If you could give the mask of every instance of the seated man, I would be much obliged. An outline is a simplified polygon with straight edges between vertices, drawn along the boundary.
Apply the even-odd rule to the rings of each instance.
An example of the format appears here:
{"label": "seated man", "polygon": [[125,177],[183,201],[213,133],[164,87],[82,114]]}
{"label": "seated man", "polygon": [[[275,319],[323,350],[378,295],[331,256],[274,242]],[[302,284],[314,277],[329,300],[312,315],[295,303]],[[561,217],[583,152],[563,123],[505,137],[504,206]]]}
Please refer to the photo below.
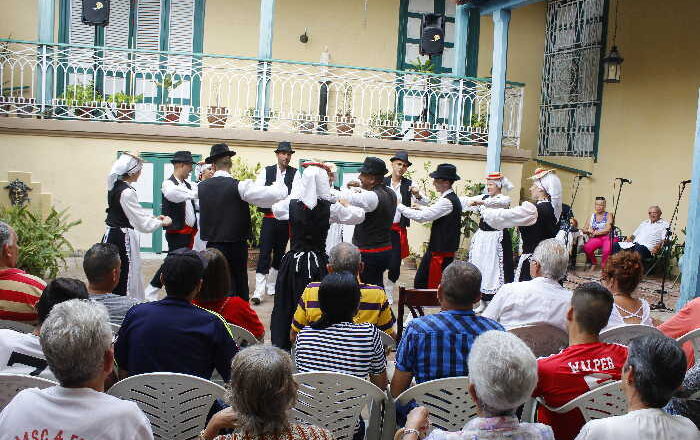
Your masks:
{"label": "seated man", "polygon": [[73,299],[55,306],[41,327],[40,340],[49,367],[59,381],[59,385],[44,389],[30,388],[19,392],[0,414],[0,439],[48,439],[153,440],[150,423],[135,403],[122,400],[104,393],[104,380],[112,373],[114,362],[112,343],[113,337],[105,307],[92,302]]}
{"label": "seated man", "polygon": [[571,292],[560,285],[558,281],[565,277],[568,263],[568,256],[566,248],[556,239],[549,239],[541,241],[530,258],[530,272],[532,280],[507,284],[501,287],[482,314],[482,316],[496,320],[507,329],[525,324],[544,323],[566,330],[566,314],[571,301]]}
{"label": "seated man", "polygon": [[71,299],[88,299],[88,294],[84,283],[76,279],[66,278],[56,278],[47,285],[35,307],[38,315],[38,324],[33,333],[26,334],[7,329],[0,329],[0,373],[24,374],[46,378],[52,380],[56,380],[48,366],[40,344],[39,335],[42,325],[55,305]]}
{"label": "seated man", "polygon": [[96,243],[85,254],[83,262],[83,268],[88,281],[88,289],[91,300],[102,303],[108,310],[111,323],[121,325],[126,313],[131,307],[139,302],[131,297],[113,294],[113,290],[119,283],[121,268],[121,262],[118,248],[112,243]]}
{"label": "seated man", "polygon": [[46,285],[44,281],[17,268],[16,266],[19,254],[17,233],[7,224],[0,220],[0,320],[20,321],[32,324],[37,323],[37,315],[34,307]]}
{"label": "seated man", "polygon": [[475,265],[462,261],[453,261],[443,272],[441,282],[438,287],[437,295],[442,311],[411,320],[404,332],[396,353],[396,366],[391,383],[391,392],[394,398],[409,387],[413,378],[419,383],[435,379],[468,375],[468,357],[472,345],[479,335],[489,330],[504,330],[500,324],[488,318],[477,316],[473,310],[474,305],[480,301],[481,274]]}
{"label": "seated man", "polygon": [[153,372],[171,372],[188,374],[210,379],[215,368],[226,382],[229,378],[231,360],[238,350],[226,322],[220,315],[196,306],[191,303],[198,293],[202,283],[204,264],[197,252],[184,248],[170,252],[163,262],[161,278],[168,296],[159,301],[139,304],[131,308],[126,315],[115,342],[115,355],[121,378],[134,374]]}
{"label": "seated man", "polygon": [[[361,297],[358,311],[354,318],[354,323],[370,323],[375,325],[378,329],[386,332],[395,337],[394,325],[395,319],[388,302],[387,296],[382,287],[360,283]],[[293,343],[302,328],[320,319],[321,315],[318,298],[319,282],[311,282],[303,292],[293,318],[290,338]],[[359,275],[362,271],[364,264],[361,260],[361,255],[359,249],[350,243],[342,242],[333,247],[329,254],[329,262],[327,266],[328,273],[347,271],[356,274],[359,281]]]}
{"label": "seated man", "polygon": [[[621,345],[602,343],[599,339],[599,333],[607,324],[613,305],[613,295],[604,287],[597,283],[587,283],[577,287],[573,293],[570,307],[566,313],[566,319],[569,338],[569,346],[557,354],[538,360],[539,379],[537,387],[533,392],[533,397],[542,397],[549,407],[556,408],[585,393],[609,382],[620,379],[622,367],[627,357],[627,348]],[[538,421],[550,425],[553,429],[556,438],[560,440],[573,440],[584,423],[584,419],[578,409],[564,414],[553,413],[544,407],[539,407]]]}
{"label": "seated man", "polygon": [[649,207],[648,212],[649,219],[642,221],[634,232],[632,236],[627,237],[626,241],[613,243],[613,253],[618,252],[623,249],[638,252],[644,260],[649,258],[660,250],[664,242],[666,231],[669,225],[665,220],[661,219],[662,212],[658,206],[654,205]]}

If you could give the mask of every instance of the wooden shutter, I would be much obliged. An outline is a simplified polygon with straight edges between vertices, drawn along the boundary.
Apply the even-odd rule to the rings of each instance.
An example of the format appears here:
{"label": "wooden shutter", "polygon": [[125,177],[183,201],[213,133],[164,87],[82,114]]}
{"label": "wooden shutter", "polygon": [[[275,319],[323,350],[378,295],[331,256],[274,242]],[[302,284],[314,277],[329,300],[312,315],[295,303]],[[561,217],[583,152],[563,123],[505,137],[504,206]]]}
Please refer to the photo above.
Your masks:
{"label": "wooden shutter", "polygon": [[[148,50],[161,50],[161,20],[162,0],[139,0],[137,6],[136,31],[136,48]],[[145,70],[151,73],[155,67],[159,65],[159,54],[137,54],[137,70]]]}
{"label": "wooden shutter", "polygon": [[[176,52],[193,52],[194,21],[195,19],[195,0],[180,0],[170,2],[168,44],[168,50]],[[192,56],[185,56],[174,55],[169,57],[167,67],[168,71],[183,75],[190,75],[192,66]]]}
{"label": "wooden shutter", "polygon": [[[111,0],[110,20],[109,25],[105,27],[104,36],[104,46],[111,48],[129,48],[130,8],[131,0]],[[106,50],[104,53],[104,67],[105,71],[125,72],[128,67],[128,51],[120,51]]]}
{"label": "wooden shutter", "polygon": [[[70,0],[69,6],[70,12],[70,19],[68,27],[68,44],[90,45],[94,45],[95,27],[83,24],[81,20],[82,14],[82,0]],[[78,69],[91,69],[93,66],[93,49],[86,49],[70,48],[68,57],[70,70]]]}

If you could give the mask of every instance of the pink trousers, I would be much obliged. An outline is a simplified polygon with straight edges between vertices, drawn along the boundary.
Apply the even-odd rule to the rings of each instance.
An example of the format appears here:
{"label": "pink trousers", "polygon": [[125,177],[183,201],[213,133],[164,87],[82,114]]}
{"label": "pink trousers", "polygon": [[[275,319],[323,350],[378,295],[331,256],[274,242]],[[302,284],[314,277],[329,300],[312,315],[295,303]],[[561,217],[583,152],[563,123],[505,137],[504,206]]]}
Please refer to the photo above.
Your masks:
{"label": "pink trousers", "polygon": [[591,264],[595,265],[597,264],[597,260],[594,254],[595,250],[602,248],[601,252],[602,258],[602,264],[604,265],[612,250],[612,243],[609,235],[602,236],[592,237],[587,241],[583,247],[583,250],[587,256],[588,260]]}

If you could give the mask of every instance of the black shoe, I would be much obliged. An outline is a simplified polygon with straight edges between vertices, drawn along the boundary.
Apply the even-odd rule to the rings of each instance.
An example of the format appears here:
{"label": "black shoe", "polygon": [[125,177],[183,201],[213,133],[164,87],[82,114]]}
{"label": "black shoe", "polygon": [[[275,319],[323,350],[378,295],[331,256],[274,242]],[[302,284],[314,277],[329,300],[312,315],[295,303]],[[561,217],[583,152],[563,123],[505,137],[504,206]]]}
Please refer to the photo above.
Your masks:
{"label": "black shoe", "polygon": [[260,299],[256,297],[253,297],[251,300],[251,302],[252,304],[257,306],[258,305],[261,303]]}

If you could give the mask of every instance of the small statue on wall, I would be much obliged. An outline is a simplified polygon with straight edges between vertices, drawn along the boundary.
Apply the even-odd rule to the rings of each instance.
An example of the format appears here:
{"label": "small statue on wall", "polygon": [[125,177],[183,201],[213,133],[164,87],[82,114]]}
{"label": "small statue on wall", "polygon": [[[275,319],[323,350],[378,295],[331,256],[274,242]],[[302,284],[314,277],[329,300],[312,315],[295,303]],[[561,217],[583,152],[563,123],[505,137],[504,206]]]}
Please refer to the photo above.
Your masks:
{"label": "small statue on wall", "polygon": [[10,201],[12,205],[17,205],[22,206],[29,202],[29,192],[33,189],[19,179],[16,179],[10,183],[4,188],[9,190],[9,195]]}

